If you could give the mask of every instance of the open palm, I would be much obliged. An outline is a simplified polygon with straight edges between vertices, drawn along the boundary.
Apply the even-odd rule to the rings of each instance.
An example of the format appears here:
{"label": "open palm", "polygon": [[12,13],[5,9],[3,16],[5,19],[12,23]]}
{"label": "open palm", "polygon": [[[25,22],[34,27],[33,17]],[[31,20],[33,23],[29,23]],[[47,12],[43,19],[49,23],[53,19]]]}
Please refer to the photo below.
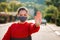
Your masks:
{"label": "open palm", "polygon": [[35,23],[37,23],[41,24],[41,22],[42,16],[40,11],[37,11],[36,14],[35,19]]}

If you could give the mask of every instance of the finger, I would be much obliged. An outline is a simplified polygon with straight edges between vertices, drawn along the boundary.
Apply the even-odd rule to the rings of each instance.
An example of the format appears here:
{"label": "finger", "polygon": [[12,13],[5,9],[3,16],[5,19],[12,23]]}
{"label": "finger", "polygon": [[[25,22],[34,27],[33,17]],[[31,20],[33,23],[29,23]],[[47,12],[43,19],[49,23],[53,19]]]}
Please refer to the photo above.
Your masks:
{"label": "finger", "polygon": [[36,16],[40,16],[41,12],[39,11],[37,11]]}
{"label": "finger", "polygon": [[41,19],[37,16],[34,17],[36,22],[39,22],[40,20]]}

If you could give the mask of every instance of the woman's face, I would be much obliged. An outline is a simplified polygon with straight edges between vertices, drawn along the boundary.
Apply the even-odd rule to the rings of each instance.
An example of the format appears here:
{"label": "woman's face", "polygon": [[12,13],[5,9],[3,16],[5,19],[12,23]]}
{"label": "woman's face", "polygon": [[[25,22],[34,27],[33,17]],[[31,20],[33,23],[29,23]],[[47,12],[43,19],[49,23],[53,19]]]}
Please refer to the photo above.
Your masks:
{"label": "woman's face", "polygon": [[27,19],[27,11],[25,10],[21,10],[18,14],[17,16],[18,18],[21,22],[25,22]]}
{"label": "woman's face", "polygon": [[27,11],[25,10],[21,10],[18,15],[18,16],[22,16],[27,17]]}

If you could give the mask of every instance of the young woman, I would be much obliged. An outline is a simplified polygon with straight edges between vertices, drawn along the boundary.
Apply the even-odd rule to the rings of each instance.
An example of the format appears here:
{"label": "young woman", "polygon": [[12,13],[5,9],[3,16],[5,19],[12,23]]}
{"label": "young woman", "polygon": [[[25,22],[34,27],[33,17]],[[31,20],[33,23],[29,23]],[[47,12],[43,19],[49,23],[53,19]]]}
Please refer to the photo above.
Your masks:
{"label": "young woman", "polygon": [[39,24],[40,21],[38,17],[41,17],[36,15],[35,18],[35,24],[26,22],[28,13],[28,10],[27,9],[22,7],[23,8],[19,8],[18,12],[17,17],[20,21],[17,23],[13,23],[8,29],[8,30],[4,36],[2,40],[33,40],[31,38],[31,34],[37,32],[38,32],[38,31],[40,28],[40,22]]}

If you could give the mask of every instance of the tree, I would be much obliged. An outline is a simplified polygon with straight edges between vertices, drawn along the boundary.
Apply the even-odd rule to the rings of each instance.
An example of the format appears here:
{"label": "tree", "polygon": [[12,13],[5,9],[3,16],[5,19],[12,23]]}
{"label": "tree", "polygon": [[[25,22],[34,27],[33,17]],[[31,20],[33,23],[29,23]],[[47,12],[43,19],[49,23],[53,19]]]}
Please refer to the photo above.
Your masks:
{"label": "tree", "polygon": [[1,3],[0,4],[0,12],[3,11],[5,12],[6,11],[8,7],[7,8],[8,4],[4,2],[3,2]]}
{"label": "tree", "polygon": [[55,19],[55,22],[58,17],[58,13],[57,8],[52,5],[50,5],[50,6],[46,8],[46,12],[47,14],[51,14],[52,15],[51,18],[54,19]]}
{"label": "tree", "polygon": [[[51,16],[55,19],[55,23],[56,23],[56,19],[59,19],[60,20],[59,18],[60,14],[60,0],[46,0],[46,4],[48,7],[47,13],[50,13],[54,16]],[[49,6],[52,5],[54,7]],[[51,8],[50,9],[50,7],[51,7]]]}
{"label": "tree", "polygon": [[46,3],[49,7],[49,5],[53,5],[58,8],[59,12],[60,10],[60,0],[46,0]]}
{"label": "tree", "polygon": [[10,6],[9,11],[13,11],[11,12],[17,11],[18,8],[22,6],[22,3],[19,3],[19,4],[13,1],[14,2],[10,2],[9,5]]}

